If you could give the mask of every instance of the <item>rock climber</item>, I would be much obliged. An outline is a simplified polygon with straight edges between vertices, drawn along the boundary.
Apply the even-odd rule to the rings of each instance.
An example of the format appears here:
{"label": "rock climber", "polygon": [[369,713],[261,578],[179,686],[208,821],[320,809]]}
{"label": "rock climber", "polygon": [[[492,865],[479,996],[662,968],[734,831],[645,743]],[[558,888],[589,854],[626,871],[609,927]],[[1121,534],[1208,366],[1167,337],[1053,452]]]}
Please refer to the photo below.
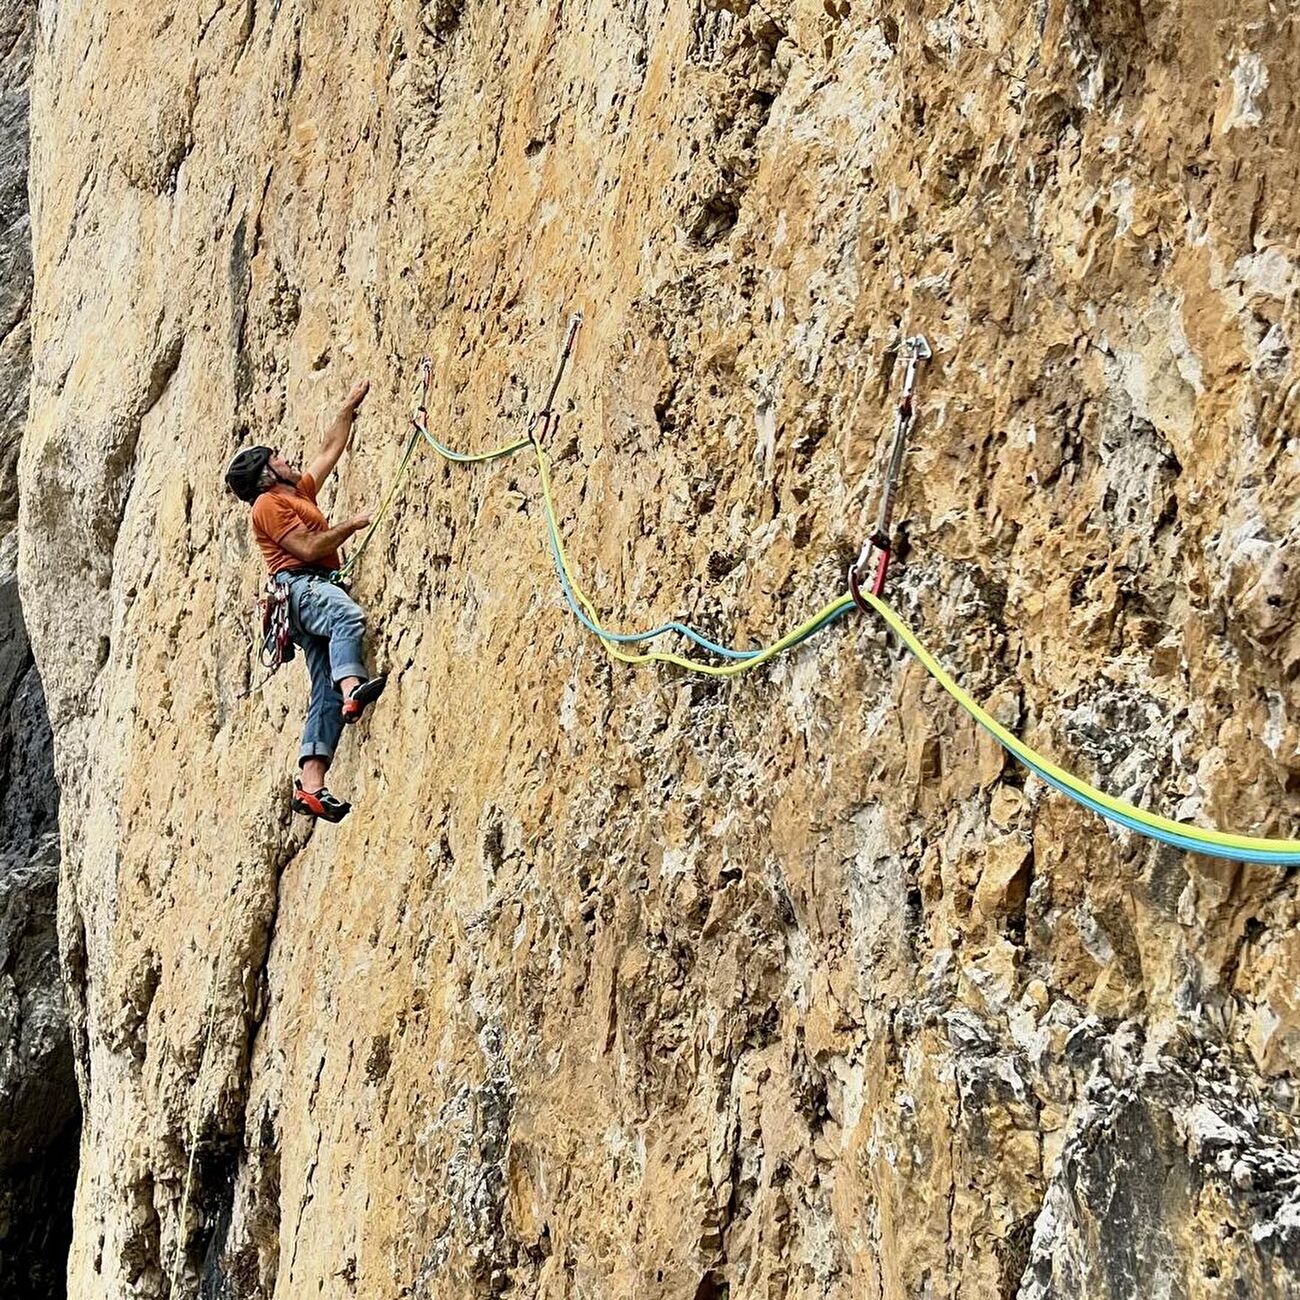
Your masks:
{"label": "rock climber", "polygon": [[226,484],[235,495],[251,506],[252,533],[265,559],[272,581],[287,591],[290,633],[304,653],[310,675],[311,693],[299,756],[300,776],[295,779],[292,809],[313,818],[338,823],[350,810],[350,804],[336,797],[325,787],[325,777],[345,724],[355,723],[384,690],[387,674],[369,676],[363,659],[364,612],[333,577],[340,567],[339,546],[371,523],[364,513],[332,528],[317,505],[317,494],[347,445],[356,416],[370,388],[369,381],[358,382],[330,426],[319,450],[301,473],[279,451],[262,445],[238,451],[227,469]]}

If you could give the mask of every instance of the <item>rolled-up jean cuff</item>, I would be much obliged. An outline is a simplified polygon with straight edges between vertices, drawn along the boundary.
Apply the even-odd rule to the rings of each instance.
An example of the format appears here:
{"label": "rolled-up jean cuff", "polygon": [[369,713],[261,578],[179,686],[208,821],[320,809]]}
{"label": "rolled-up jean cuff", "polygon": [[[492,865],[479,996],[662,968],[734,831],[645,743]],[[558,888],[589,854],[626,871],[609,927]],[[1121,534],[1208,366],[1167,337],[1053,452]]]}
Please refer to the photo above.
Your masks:
{"label": "rolled-up jean cuff", "polygon": [[307,760],[315,758],[332,760],[334,753],[333,748],[321,742],[304,741],[301,746],[299,754],[298,764],[300,768]]}
{"label": "rolled-up jean cuff", "polygon": [[357,677],[364,681],[368,675],[365,666],[360,663],[352,663],[333,668],[332,679],[336,684],[350,677]]}

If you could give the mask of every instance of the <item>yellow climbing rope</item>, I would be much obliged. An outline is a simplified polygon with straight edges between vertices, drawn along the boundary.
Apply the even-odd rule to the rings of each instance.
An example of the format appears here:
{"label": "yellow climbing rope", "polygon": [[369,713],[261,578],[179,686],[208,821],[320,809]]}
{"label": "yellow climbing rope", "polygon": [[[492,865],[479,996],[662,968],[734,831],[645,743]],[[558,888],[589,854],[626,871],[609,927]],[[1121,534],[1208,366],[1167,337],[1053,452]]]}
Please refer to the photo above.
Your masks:
{"label": "yellow climbing rope", "polygon": [[845,594],[828,603],[814,615],[765,648],[756,651],[744,659],[721,665],[710,665],[667,652],[654,651],[631,653],[624,651],[601,623],[590,599],[578,584],[570,566],[560,533],[547,456],[539,443],[534,443],[546,517],[557,567],[569,590],[590,620],[588,624],[600,639],[608,654],[617,661],[630,665],[657,663],[671,664],[695,673],[717,678],[733,677],[769,661],[830,623],[853,607],[852,597]]}
{"label": "yellow climbing rope", "polygon": [[[427,428],[427,400],[432,365],[426,358],[421,373],[421,397],[411,436],[384,504],[356,552],[341,573],[350,572],[390,505],[412,461],[416,442],[423,438],[443,459],[463,464],[484,462],[510,455],[531,444],[535,452],[550,543],[561,585],[575,616],[596,635],[611,658],[629,665],[664,663],[713,678],[730,678],[767,662],[821,630],[859,604],[875,611],[951,698],[1003,745],[1005,749],[1053,788],[1114,823],[1180,849],[1228,859],[1278,866],[1300,865],[1300,841],[1236,835],[1165,818],[1108,795],[1044,757],[995,720],[951,676],[879,594],[858,589],[840,595],[766,648],[738,651],[715,643],[678,621],[641,633],[615,633],[602,624],[590,597],[577,582],[563,543],[548,459],[537,430],[548,431],[552,417],[550,408],[581,317],[570,322],[564,350],[546,405],[528,436],[482,453],[461,453],[442,444]],[[731,661],[713,665],[664,651],[629,652],[621,646],[648,640],[671,630]]]}

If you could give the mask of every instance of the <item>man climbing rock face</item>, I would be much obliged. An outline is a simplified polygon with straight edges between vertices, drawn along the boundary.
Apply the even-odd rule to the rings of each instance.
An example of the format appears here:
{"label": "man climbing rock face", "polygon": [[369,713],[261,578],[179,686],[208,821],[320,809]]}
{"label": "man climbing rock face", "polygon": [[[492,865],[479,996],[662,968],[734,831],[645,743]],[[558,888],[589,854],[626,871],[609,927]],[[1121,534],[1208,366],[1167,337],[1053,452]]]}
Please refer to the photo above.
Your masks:
{"label": "man climbing rock face", "polygon": [[301,473],[273,448],[258,446],[239,451],[225,474],[227,485],[236,496],[250,504],[253,533],[274,582],[288,590],[289,627],[295,644],[302,649],[310,672],[311,693],[299,756],[300,776],[295,782],[292,809],[315,818],[337,823],[350,811],[350,804],[335,797],[325,788],[325,777],[345,724],[355,723],[384,690],[386,674],[369,677],[363,659],[364,612],[335,580],[341,543],[370,524],[367,514],[332,528],[317,505],[317,493],[344,451],[358,410],[369,391],[369,381],[358,382],[328,430],[323,445]]}

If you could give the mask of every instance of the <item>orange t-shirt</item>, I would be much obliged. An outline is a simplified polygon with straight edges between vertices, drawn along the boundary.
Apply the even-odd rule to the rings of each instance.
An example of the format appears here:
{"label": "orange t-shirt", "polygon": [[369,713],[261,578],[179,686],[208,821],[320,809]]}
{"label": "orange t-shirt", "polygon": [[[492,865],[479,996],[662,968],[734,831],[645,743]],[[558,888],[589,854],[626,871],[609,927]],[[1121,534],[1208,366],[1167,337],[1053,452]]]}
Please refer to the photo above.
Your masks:
{"label": "orange t-shirt", "polygon": [[312,476],[306,473],[300,477],[295,491],[271,490],[258,496],[252,507],[252,525],[255,539],[265,558],[270,574],[306,567],[334,570],[341,566],[337,549],[324,556],[310,567],[279,545],[286,535],[300,527],[312,533],[328,531],[329,525],[316,503],[317,486]]}

